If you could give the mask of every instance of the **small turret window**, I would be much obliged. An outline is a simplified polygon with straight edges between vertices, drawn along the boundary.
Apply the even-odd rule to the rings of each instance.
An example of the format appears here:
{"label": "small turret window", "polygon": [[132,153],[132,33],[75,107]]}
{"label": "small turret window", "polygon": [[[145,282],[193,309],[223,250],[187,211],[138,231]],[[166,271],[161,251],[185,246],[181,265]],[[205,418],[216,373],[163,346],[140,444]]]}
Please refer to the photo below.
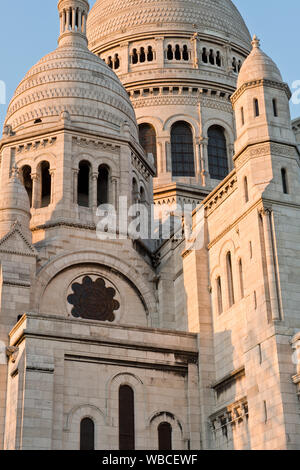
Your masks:
{"label": "small turret window", "polygon": [[258,99],[254,99],[254,113],[255,117],[258,117],[260,114],[259,108],[259,104]]}
{"label": "small turret window", "polygon": [[207,52],[206,48],[203,48],[202,53],[202,61],[203,63],[207,63],[208,61]]}
{"label": "small turret window", "polygon": [[228,295],[229,307],[233,306],[235,302],[234,291],[233,281],[232,262],[231,254],[229,251],[226,256],[227,277]]}
{"label": "small turret window", "polygon": [[97,191],[97,205],[106,204],[109,202],[109,171],[107,167],[105,165],[101,165],[98,170]]}
{"label": "small turret window", "polygon": [[140,62],[143,63],[146,61],[146,56],[144,47],[141,47],[140,52]]}
{"label": "small turret window", "polygon": [[281,171],[282,183],[283,193],[285,194],[289,194],[288,185],[287,172],[285,168],[282,168]]}
{"label": "small turret window", "polygon": [[245,123],[244,113],[244,109],[242,106],[241,111],[241,121],[243,127]]}
{"label": "small turret window", "polygon": [[132,64],[137,64],[138,62],[138,58],[137,49],[135,49],[133,50],[132,59]]}
{"label": "small turret window", "polygon": [[274,117],[278,117],[277,101],[278,100],[274,99],[272,100],[273,110]]}
{"label": "small turret window", "polygon": [[172,45],[168,45],[167,55],[167,59],[169,60],[173,60],[174,57]]}
{"label": "small turret window", "polygon": [[223,308],[222,291],[222,283],[220,275],[216,280],[217,301],[218,313],[220,316],[223,312]]}
{"label": "small turret window", "polygon": [[148,62],[152,62],[154,57],[153,56],[153,51],[152,46],[149,46],[148,49],[147,60]]}
{"label": "small turret window", "polygon": [[51,183],[50,166],[48,162],[42,162],[41,165],[41,196],[41,207],[46,207],[50,204],[51,198]]}
{"label": "small turret window", "polygon": [[244,289],[243,272],[243,266],[241,258],[239,261],[239,269],[240,285],[240,290],[241,298],[244,298]]}
{"label": "small turret window", "polygon": [[175,50],[175,59],[177,60],[181,60],[181,53],[179,45],[176,45]]}
{"label": "small turret window", "polygon": [[183,55],[182,53],[183,60],[188,61],[189,59],[189,54],[188,50],[187,45],[184,45],[183,48]]}
{"label": "small turret window", "polygon": [[248,182],[248,180],[246,176],[244,179],[244,192],[245,202],[247,203],[249,200]]}

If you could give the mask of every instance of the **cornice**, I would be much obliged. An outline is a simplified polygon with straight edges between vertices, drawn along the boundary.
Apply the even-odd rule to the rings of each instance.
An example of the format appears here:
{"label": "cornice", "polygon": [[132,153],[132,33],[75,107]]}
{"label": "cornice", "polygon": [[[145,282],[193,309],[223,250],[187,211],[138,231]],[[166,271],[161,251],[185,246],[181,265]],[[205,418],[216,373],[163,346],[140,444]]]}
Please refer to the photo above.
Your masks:
{"label": "cornice", "polygon": [[236,91],[232,96],[231,99],[233,106],[236,102],[244,92],[245,90],[249,88],[264,87],[270,87],[278,89],[284,91],[289,99],[291,98],[291,92],[289,87],[288,84],[269,80],[267,79],[262,79],[258,80],[251,80],[245,83],[238,89]]}

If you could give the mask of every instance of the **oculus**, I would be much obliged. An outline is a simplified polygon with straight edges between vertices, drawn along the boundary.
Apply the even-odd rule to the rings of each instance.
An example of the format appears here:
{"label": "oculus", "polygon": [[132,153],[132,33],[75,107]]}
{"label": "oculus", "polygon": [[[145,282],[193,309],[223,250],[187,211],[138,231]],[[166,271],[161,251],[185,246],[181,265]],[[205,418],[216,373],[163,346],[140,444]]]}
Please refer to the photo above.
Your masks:
{"label": "oculus", "polygon": [[120,306],[119,301],[115,299],[116,293],[115,289],[111,287],[106,287],[105,282],[102,278],[97,278],[94,282],[89,276],[85,276],[82,280],[81,284],[76,282],[72,284],[72,289],[73,293],[69,295],[67,299],[69,304],[73,305],[71,313],[73,317],[93,320],[114,322],[115,318],[114,311],[118,310]]}

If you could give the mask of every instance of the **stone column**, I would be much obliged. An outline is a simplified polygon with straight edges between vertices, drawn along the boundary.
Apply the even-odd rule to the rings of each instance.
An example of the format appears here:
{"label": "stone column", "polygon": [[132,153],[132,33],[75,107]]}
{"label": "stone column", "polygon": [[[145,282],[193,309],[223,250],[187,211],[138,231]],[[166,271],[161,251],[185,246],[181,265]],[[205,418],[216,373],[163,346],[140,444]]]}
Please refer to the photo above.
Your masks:
{"label": "stone column", "polygon": [[75,31],[75,26],[76,12],[75,8],[72,8],[72,31]]}
{"label": "stone column", "polygon": [[206,180],[209,175],[208,154],[208,140],[209,139],[201,137],[203,138],[200,138],[200,155],[201,175],[202,185],[206,187]]}
{"label": "stone column", "polygon": [[31,174],[32,182],[32,208],[36,209],[40,207],[40,184],[39,178],[37,173],[33,173],[35,174]]}
{"label": "stone column", "polygon": [[78,204],[78,178],[79,170],[77,169],[73,169],[73,202],[74,204]]}
{"label": "stone column", "polygon": [[91,178],[91,186],[90,193],[91,199],[89,202],[89,206],[92,207],[93,210],[96,210],[97,206],[97,192],[98,176],[98,172],[96,173],[92,173]]}
{"label": "stone column", "polygon": [[65,29],[69,30],[70,28],[70,9],[68,9],[66,13],[66,24],[67,28]]}
{"label": "stone column", "polygon": [[198,49],[198,35],[196,32],[191,39],[191,42],[193,50],[192,55],[194,68],[197,69],[199,68],[199,64]]}
{"label": "stone column", "polygon": [[274,255],[274,243],[272,221],[272,209],[263,209],[259,212],[262,218],[265,244],[265,250],[267,267],[269,290],[271,309],[272,319],[273,321],[280,320],[279,300],[278,295],[278,287],[275,268],[276,270]]}
{"label": "stone column", "polygon": [[78,11],[78,30],[79,32],[82,31],[82,12],[80,11]]}
{"label": "stone column", "polygon": [[157,66],[161,68],[165,67],[164,66],[164,37],[157,37],[155,38],[156,46],[156,56]]}
{"label": "stone column", "polygon": [[52,204],[54,203],[55,187],[55,171],[54,169],[50,169],[49,171],[51,178],[51,191],[50,200],[50,204]]}

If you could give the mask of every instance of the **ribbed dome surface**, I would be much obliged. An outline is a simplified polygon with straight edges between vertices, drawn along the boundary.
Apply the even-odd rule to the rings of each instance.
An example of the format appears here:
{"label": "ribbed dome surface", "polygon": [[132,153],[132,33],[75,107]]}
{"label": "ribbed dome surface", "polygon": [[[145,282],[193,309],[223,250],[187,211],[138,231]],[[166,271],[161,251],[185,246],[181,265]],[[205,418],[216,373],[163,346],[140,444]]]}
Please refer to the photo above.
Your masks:
{"label": "ribbed dome surface", "polygon": [[127,120],[132,135],[137,141],[138,137],[136,119],[129,97],[115,73],[100,59],[92,53],[85,47],[79,47],[71,43],[60,47],[40,60],[26,75],[17,88],[8,108],[5,125],[11,126],[13,131],[17,133],[48,126],[57,122],[64,111],[69,113],[72,123],[88,130],[103,132],[120,136],[120,128]]}
{"label": "ribbed dome surface", "polygon": [[116,34],[120,35],[133,29],[143,31],[152,29],[164,31],[165,26],[174,28],[174,30],[194,31],[216,34],[227,38],[248,48],[250,39],[249,32],[241,16],[231,0],[97,0],[88,17],[87,32],[90,47],[101,41],[105,42],[107,37]]}
{"label": "ribbed dome surface", "polygon": [[271,58],[260,49],[259,41],[255,37],[253,41],[253,48],[251,52],[243,64],[239,74],[238,79],[237,87],[239,88],[245,83],[252,81],[264,79],[279,82],[283,82],[282,76],[277,66]]}

